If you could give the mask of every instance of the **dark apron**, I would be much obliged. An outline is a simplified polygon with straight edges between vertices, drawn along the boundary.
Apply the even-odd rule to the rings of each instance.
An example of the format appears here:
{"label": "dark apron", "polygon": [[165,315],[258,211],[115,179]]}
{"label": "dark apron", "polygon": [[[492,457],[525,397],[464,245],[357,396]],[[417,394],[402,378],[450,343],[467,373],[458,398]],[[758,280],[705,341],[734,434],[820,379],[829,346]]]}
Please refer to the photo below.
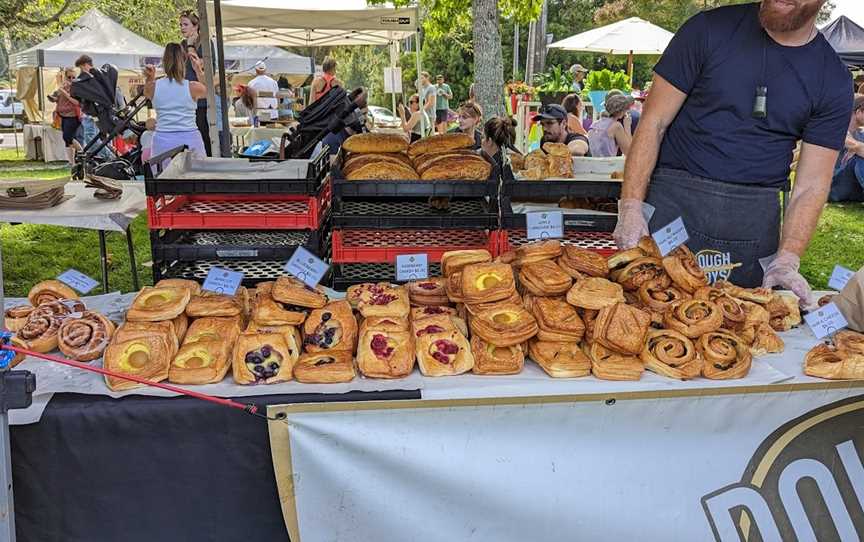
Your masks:
{"label": "dark apron", "polygon": [[780,188],[727,183],[693,175],[681,170],[659,168],[653,173],[646,201],[656,208],[648,229],[653,233],[681,216],[689,236],[688,245],[711,282],[724,279],[743,287],[756,287],[761,285],[764,273],[758,259],[773,255],[778,250],[781,220]]}

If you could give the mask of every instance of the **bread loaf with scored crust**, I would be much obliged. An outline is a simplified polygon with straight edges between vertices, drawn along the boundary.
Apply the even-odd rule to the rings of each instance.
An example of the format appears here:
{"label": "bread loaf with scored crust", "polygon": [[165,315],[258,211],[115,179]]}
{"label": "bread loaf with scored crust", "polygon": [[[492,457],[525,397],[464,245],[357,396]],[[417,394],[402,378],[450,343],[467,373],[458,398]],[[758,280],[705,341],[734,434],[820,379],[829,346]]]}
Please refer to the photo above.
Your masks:
{"label": "bread loaf with scored crust", "polygon": [[390,180],[394,181],[405,180],[418,180],[419,176],[416,171],[412,168],[403,164],[399,164],[388,162],[373,162],[365,165],[354,170],[345,176],[347,180]]}
{"label": "bread loaf with scored crust", "polygon": [[484,181],[488,180],[492,168],[491,164],[481,157],[459,156],[453,157],[442,157],[437,160],[424,171],[421,175],[421,180],[449,180]]}
{"label": "bread loaf with scored crust", "polygon": [[405,154],[399,153],[374,153],[370,154],[353,154],[346,160],[342,168],[342,173],[346,176],[357,169],[366,165],[374,163],[391,163],[403,165],[407,167],[411,167],[411,163]]}
{"label": "bread loaf with scored crust", "polygon": [[345,140],[342,147],[345,151],[355,153],[394,153],[405,152],[408,148],[408,143],[406,139],[399,134],[377,133],[365,133],[354,135]]}
{"label": "bread loaf with scored crust", "polygon": [[454,133],[437,135],[422,139],[412,144],[408,148],[408,155],[413,158],[425,154],[457,149],[472,148],[475,142],[473,136],[466,134]]}

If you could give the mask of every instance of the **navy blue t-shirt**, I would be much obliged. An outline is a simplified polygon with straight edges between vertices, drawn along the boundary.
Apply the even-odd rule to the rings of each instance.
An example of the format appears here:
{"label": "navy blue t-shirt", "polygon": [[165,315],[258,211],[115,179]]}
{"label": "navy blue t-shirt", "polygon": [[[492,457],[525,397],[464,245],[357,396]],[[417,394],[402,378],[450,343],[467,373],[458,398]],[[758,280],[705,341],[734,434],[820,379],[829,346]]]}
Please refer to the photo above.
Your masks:
{"label": "navy blue t-shirt", "polygon": [[[799,47],[786,47],[775,42],[762,28],[758,19],[759,3],[723,7],[697,14],[684,24],[672,40],[654,71],[688,96],[677,116],[667,130],[660,151],[658,166],[686,170],[691,174],[733,183],[779,187],[788,176],[797,140],[835,150],[842,149],[852,110],[852,77],[821,33],[807,44]],[[757,119],[752,115],[757,86],[767,86],[767,119]]]}

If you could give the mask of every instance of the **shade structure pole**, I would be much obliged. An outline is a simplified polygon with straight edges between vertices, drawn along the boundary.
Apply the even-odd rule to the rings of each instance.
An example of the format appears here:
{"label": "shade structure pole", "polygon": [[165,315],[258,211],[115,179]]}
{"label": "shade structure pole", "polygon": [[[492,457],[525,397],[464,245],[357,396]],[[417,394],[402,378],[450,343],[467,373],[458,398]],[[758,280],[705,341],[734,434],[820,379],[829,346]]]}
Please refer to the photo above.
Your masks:
{"label": "shade structure pole", "polygon": [[632,50],[628,53],[628,71],[631,87],[633,82],[634,66],[634,54]]}
{"label": "shade structure pole", "polygon": [[216,101],[214,80],[213,59],[213,54],[209,24],[209,19],[207,16],[207,0],[197,0],[197,9],[199,14],[201,14],[199,26],[199,38],[201,41],[205,79],[204,83],[207,89],[207,117],[209,129],[208,131],[211,144],[211,150],[219,149],[219,139],[216,121]]}
{"label": "shade structure pole", "polygon": [[392,74],[395,73],[395,69],[397,65],[397,53],[398,43],[391,37],[391,41],[389,42],[390,62],[392,83],[393,86],[391,96],[392,112],[397,115],[396,100],[395,78]]}
{"label": "shade structure pole", "polygon": [[514,34],[513,57],[513,73],[512,78],[515,82],[518,78],[519,64],[519,24],[515,22],[514,27]]}
{"label": "shade structure pole", "polygon": [[[422,71],[421,49],[420,36],[420,22],[419,7],[417,10],[417,30],[415,34],[416,56],[415,61],[417,73],[417,79],[415,84],[418,86],[418,94],[423,89],[419,88],[420,75]],[[425,109],[425,104],[421,95],[419,104],[421,115],[420,114],[421,128],[421,137],[425,137],[427,133],[427,117],[424,113]]]}
{"label": "shade structure pole", "polygon": [[221,0],[214,0],[214,19],[216,39],[216,58],[219,60],[218,65],[218,72],[220,93],[216,97],[220,103],[220,111],[222,130],[219,138],[221,154],[222,157],[232,157],[230,130],[228,118],[228,94],[230,89],[227,84],[227,79],[225,66],[224,43],[221,6]]}

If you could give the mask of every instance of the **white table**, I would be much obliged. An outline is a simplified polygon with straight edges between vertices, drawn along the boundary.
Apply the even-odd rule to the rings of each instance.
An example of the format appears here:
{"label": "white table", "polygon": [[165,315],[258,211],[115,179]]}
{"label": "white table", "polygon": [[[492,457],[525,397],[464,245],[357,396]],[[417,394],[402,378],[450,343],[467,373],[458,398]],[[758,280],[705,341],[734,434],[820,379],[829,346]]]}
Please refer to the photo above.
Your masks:
{"label": "white table", "polygon": [[44,160],[45,162],[66,161],[67,159],[65,147],[61,131],[54,129],[51,125],[37,124],[28,124],[24,126],[23,135],[25,151],[25,155],[28,160]]}
{"label": "white table", "polygon": [[270,127],[232,127],[230,131],[235,147],[238,151],[253,144],[258,141],[267,140],[272,140],[277,147],[282,136],[289,129],[285,127],[274,128]]}

